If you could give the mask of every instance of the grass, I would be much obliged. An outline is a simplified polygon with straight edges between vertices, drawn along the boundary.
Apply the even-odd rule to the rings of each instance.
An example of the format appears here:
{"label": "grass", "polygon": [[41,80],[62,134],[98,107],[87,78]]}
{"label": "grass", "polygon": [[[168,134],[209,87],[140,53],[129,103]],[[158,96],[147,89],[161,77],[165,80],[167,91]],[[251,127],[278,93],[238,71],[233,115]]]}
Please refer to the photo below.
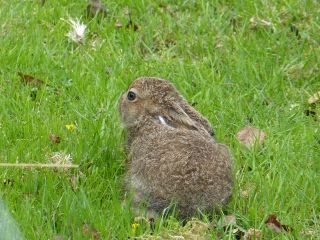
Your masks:
{"label": "grass", "polygon": [[[78,170],[63,171],[59,170],[0,168],[0,196],[15,219],[26,239],[52,239],[60,235],[67,239],[89,239],[95,237],[91,233],[85,234],[84,226],[89,226],[89,231],[97,230],[102,239],[123,239],[149,233],[148,228],[141,223],[136,230],[132,226],[134,220],[128,203],[123,204],[123,178],[125,169],[124,138],[117,111],[117,100],[132,80],[140,76],[158,76],[172,81],[183,95],[213,124],[218,141],[225,143],[229,146],[233,156],[235,184],[233,198],[226,210],[237,217],[237,225],[245,229],[254,228],[262,230],[264,239],[298,239],[302,231],[312,231],[306,238],[315,239],[320,233],[320,203],[319,192],[320,152],[319,105],[314,110],[318,116],[308,116],[303,112],[311,107],[306,103],[310,95],[320,90],[320,40],[318,20],[320,5],[317,1],[306,0],[268,1],[192,1],[107,1],[110,15],[105,19],[81,20],[88,26],[85,43],[81,45],[69,41],[66,35],[71,27],[62,19],[79,18],[84,15],[86,1],[49,0],[42,7],[39,1],[10,1],[0,0],[0,136],[0,162],[11,163],[48,163],[49,156],[56,152],[71,154],[73,164],[80,164],[81,177]],[[246,150],[236,141],[236,133],[247,124],[264,130],[267,134],[265,145],[251,150]],[[266,228],[264,222],[270,213],[275,213],[281,222],[290,226],[294,230],[277,234]],[[184,228],[180,222],[171,218],[166,220],[157,219],[155,235],[167,232],[175,233]],[[31,75],[46,82],[49,86],[35,87],[21,83],[18,72]],[[211,228],[207,235],[214,239],[217,233],[224,239],[236,239],[232,231],[223,232],[222,227]],[[129,17],[125,14],[126,9],[130,11],[134,22],[141,27],[140,31],[125,27]],[[61,136],[60,144],[53,144],[49,138],[50,133]],[[74,124],[76,128],[72,131],[65,128],[69,124]],[[123,28],[114,27],[117,20],[122,22]],[[273,26],[268,26],[259,20],[270,22]],[[220,216],[215,216],[212,222],[217,223]],[[75,187],[71,179],[78,180]],[[247,191],[249,196],[243,196],[243,191]]]}

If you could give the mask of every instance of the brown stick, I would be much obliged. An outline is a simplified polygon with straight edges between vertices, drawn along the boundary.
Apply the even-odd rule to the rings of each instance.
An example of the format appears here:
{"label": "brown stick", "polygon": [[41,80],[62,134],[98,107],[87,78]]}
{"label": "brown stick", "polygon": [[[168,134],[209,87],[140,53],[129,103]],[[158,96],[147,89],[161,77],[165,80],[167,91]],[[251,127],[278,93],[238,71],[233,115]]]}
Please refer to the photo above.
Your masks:
{"label": "brown stick", "polygon": [[76,164],[40,164],[34,163],[36,164],[28,163],[0,163],[0,167],[4,167],[23,168],[77,168],[80,166]]}

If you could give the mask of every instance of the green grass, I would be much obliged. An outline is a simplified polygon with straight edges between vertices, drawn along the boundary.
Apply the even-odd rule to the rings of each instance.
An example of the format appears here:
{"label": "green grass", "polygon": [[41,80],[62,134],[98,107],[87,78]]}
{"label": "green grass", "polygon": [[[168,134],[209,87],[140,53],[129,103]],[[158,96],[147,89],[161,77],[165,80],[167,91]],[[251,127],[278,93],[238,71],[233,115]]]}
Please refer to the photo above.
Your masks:
{"label": "green grass", "polygon": [[[12,214],[26,239],[51,239],[59,234],[67,239],[91,239],[83,234],[83,224],[88,224],[100,232],[102,239],[126,239],[135,235],[148,234],[148,228],[141,224],[135,234],[132,228],[133,216],[127,203],[123,203],[123,178],[125,169],[124,138],[117,111],[117,100],[132,80],[140,76],[157,76],[171,80],[190,103],[197,103],[196,108],[208,118],[215,128],[218,141],[228,144],[233,155],[235,184],[233,198],[226,211],[237,216],[237,224],[244,229],[254,228],[261,229],[264,239],[301,239],[300,232],[310,229],[316,233],[308,238],[316,238],[320,233],[320,199],[319,194],[320,152],[319,105],[315,110],[319,116],[306,116],[303,111],[311,107],[307,104],[308,97],[320,89],[320,54],[319,15],[320,3],[311,0],[259,1],[168,1],[106,1],[111,12],[106,19],[81,20],[88,26],[85,44],[81,45],[72,42],[65,36],[71,27],[62,19],[79,18],[83,15],[86,5],[86,1],[49,0],[42,6],[36,1],[0,1],[0,162],[48,163],[48,157],[55,152],[64,152],[71,155],[74,163],[79,164],[83,176],[79,176],[78,189],[72,189],[70,178],[79,174],[77,170],[65,171],[0,168],[0,196]],[[268,134],[264,146],[250,151],[243,148],[236,140],[236,133],[247,124],[264,130]],[[263,224],[270,213],[275,213],[281,222],[293,228],[292,232],[275,234]],[[172,219],[162,221],[158,219],[156,223],[156,235],[168,231],[182,229],[182,224]],[[36,89],[21,82],[18,72],[32,75],[46,82],[49,86]],[[138,32],[124,27],[119,29],[114,26],[117,20],[126,25],[128,18],[124,13],[128,7],[133,19],[142,29]],[[259,25],[254,29],[250,20],[253,16],[272,22],[273,28]],[[52,144],[49,139],[50,132],[61,136],[61,144]],[[218,227],[210,230],[208,234],[213,238],[223,230]],[[223,239],[236,239],[232,232],[228,231],[221,235]],[[67,131],[65,124],[76,124],[75,131]],[[7,179],[14,180],[14,185],[1,183]],[[249,191],[248,197],[243,197],[240,193],[245,190]],[[29,97],[32,91],[36,91],[36,98]],[[212,222],[218,222],[219,216],[215,216]]]}

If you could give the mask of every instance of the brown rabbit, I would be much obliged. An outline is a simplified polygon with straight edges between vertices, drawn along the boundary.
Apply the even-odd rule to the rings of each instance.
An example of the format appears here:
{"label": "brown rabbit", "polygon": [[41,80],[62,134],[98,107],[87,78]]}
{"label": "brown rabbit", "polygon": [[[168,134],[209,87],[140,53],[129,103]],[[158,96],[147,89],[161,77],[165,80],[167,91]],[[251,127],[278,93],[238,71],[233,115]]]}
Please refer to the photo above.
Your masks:
{"label": "brown rabbit", "polygon": [[144,202],[148,210],[159,213],[174,201],[182,217],[186,217],[195,213],[197,209],[204,210],[217,209],[226,203],[231,195],[232,181],[231,164],[229,152],[226,146],[215,142],[211,136],[213,132],[210,123],[193,108],[187,102],[178,92],[170,82],[159,78],[143,77],[135,80],[120,100],[119,109],[122,121],[128,132],[127,147],[129,164],[126,179],[127,190],[134,190],[134,208]]}

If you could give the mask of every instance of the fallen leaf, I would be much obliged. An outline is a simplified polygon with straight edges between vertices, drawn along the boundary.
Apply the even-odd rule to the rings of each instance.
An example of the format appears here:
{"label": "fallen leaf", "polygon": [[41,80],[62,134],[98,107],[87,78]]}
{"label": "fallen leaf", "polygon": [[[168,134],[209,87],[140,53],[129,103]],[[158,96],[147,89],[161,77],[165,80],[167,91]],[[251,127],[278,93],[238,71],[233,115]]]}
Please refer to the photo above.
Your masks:
{"label": "fallen leaf", "polygon": [[270,214],[265,222],[266,226],[272,230],[277,233],[280,233],[281,231],[281,224],[277,219],[277,217],[273,214],[271,214],[271,216]]}
{"label": "fallen leaf", "polygon": [[94,228],[93,227],[92,233],[93,239],[98,240],[102,239],[101,238],[101,234]]}
{"label": "fallen leaf", "polygon": [[260,239],[261,237],[261,230],[252,228],[251,228],[247,230],[244,235],[244,239],[249,240]]}
{"label": "fallen leaf", "polygon": [[83,236],[88,236],[90,229],[90,225],[88,224],[83,224],[82,229]]}
{"label": "fallen leaf", "polygon": [[61,140],[60,136],[50,133],[49,138],[51,142],[51,143],[58,144],[62,141]]}
{"label": "fallen leaf", "polygon": [[236,225],[236,216],[234,215],[225,215],[227,216],[222,216],[222,218],[220,220],[218,225],[221,227],[225,227],[231,225]]}
{"label": "fallen leaf", "polygon": [[313,95],[308,99],[308,103],[311,104],[316,104],[320,102],[320,91],[319,91]]}
{"label": "fallen leaf", "polygon": [[36,79],[36,78],[30,75],[27,75],[20,72],[18,72],[19,77],[20,75],[21,80],[23,83],[32,85],[38,87],[42,86],[44,83],[45,82],[39,79]]}
{"label": "fallen leaf", "polygon": [[237,134],[237,138],[239,142],[249,148],[252,148],[255,144],[257,141],[261,146],[264,142],[264,141],[266,134],[261,130],[253,127],[249,127],[249,126],[240,130]]}
{"label": "fallen leaf", "polygon": [[284,225],[280,223],[277,219],[276,215],[272,214],[271,215],[270,214],[265,222],[266,226],[273,231],[277,233],[279,233],[283,230],[287,231],[287,232],[292,230],[288,225]]}
{"label": "fallen leaf", "polygon": [[115,24],[115,27],[118,28],[122,28],[123,26],[123,24],[119,21],[118,20]]}

